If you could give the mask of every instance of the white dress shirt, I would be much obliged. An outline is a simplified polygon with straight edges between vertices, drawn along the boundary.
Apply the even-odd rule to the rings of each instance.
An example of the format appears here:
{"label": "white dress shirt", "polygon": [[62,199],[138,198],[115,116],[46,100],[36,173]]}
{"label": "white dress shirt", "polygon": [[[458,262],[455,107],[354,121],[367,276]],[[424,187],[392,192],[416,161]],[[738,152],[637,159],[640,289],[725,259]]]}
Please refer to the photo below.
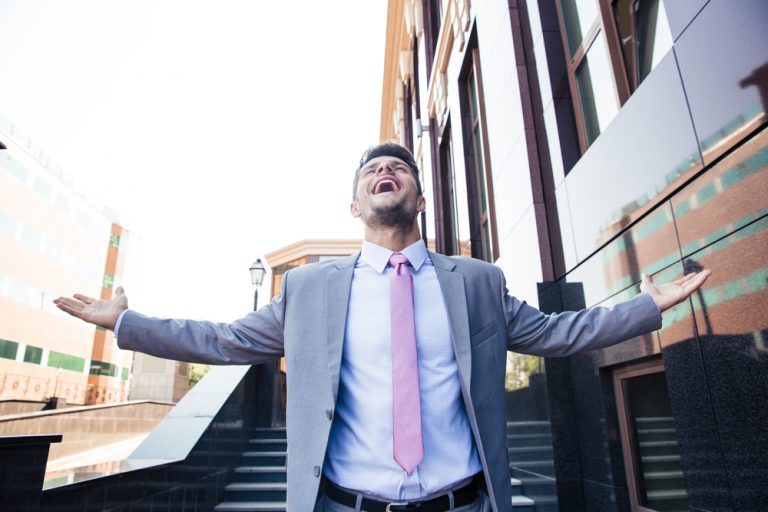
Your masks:
{"label": "white dress shirt", "polygon": [[480,471],[481,465],[461,395],[459,376],[446,310],[435,270],[422,240],[400,251],[409,259],[414,285],[414,302],[421,402],[424,458],[410,476],[393,459],[392,389],[389,280],[393,268],[387,265],[392,251],[368,242],[364,243],[353,274],[341,365],[338,398],[324,465],[324,475],[339,486],[394,500],[414,499],[437,492]]}

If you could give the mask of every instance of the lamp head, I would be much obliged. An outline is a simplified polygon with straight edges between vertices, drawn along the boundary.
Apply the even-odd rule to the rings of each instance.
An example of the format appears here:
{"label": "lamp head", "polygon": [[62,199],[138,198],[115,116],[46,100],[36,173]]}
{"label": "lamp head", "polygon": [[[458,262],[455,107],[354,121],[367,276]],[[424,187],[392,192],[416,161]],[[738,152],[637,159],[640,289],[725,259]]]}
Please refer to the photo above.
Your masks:
{"label": "lamp head", "polygon": [[257,287],[261,286],[266,273],[266,270],[260,258],[253,263],[249,269],[251,274],[252,284]]}

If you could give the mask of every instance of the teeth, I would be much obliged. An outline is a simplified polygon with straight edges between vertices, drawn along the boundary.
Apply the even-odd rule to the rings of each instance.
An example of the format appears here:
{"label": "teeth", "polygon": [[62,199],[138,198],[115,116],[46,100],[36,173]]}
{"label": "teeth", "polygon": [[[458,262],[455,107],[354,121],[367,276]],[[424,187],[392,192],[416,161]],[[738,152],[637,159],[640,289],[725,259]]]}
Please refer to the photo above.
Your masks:
{"label": "teeth", "polygon": [[399,189],[397,183],[392,180],[386,179],[385,179],[377,183],[377,184],[374,191],[374,194],[378,194],[381,190],[381,186],[385,183],[389,183],[391,184],[394,191],[398,191]]}

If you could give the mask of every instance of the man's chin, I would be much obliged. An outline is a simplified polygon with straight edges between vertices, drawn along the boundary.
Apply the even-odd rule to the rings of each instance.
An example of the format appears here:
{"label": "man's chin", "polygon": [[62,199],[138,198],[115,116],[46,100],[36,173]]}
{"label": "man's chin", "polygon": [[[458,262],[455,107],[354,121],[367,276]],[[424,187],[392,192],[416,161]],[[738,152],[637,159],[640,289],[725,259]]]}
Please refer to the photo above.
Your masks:
{"label": "man's chin", "polygon": [[373,209],[373,214],[368,224],[374,226],[397,227],[408,228],[412,226],[415,221],[418,212],[408,210],[402,202],[385,206],[379,206]]}

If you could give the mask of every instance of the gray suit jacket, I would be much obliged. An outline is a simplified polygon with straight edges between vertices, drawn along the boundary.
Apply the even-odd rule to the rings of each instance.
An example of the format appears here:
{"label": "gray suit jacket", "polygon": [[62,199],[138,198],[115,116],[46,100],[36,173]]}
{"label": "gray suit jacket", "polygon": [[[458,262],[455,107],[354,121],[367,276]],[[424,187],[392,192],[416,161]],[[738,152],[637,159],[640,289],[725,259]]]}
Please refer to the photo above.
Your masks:
{"label": "gray suit jacket", "polygon": [[[288,376],[287,435],[288,441],[287,510],[301,512],[312,510],[316,499],[339,383],[339,374],[352,275],[358,254],[346,258],[295,268],[284,276],[281,294],[268,305],[230,324],[149,318],[128,310],[121,321],[118,339],[120,347],[173,359],[216,364],[255,364],[285,355]],[[543,356],[565,356],[584,350],[601,348],[659,328],[662,324],[659,309],[648,295],[643,294],[612,308],[597,308],[548,316],[508,294],[503,275],[498,267],[473,259],[430,253],[448,312],[464,402],[483,467],[490,498],[496,512],[512,508],[506,438],[504,387],[507,350]]]}

